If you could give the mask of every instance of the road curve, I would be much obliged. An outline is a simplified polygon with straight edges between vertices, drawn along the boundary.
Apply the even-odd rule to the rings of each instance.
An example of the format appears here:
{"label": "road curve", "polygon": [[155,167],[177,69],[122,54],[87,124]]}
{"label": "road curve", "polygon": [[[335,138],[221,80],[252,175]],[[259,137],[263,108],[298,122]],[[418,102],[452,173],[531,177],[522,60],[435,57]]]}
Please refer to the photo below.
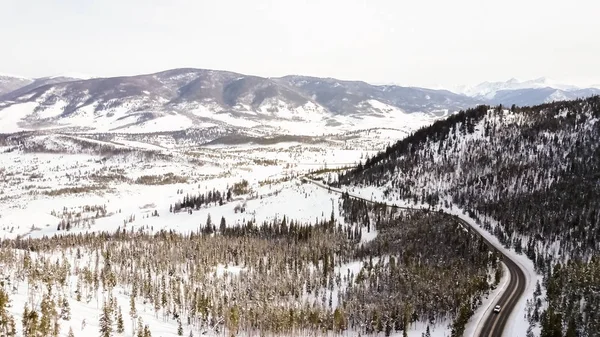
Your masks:
{"label": "road curve", "polygon": [[[495,251],[500,254],[510,273],[510,280],[508,285],[503,293],[500,297],[492,306],[500,305],[502,309],[499,313],[490,312],[484,322],[479,335],[473,337],[502,337],[507,322],[517,303],[524,293],[526,285],[526,279],[524,271],[520,268],[518,264],[498,249],[466,221],[455,215],[448,214],[461,224],[472,233],[480,236],[491,250]],[[318,181],[313,180],[307,177],[303,177],[302,179],[329,191],[340,194],[345,191],[328,186]],[[385,204],[386,206],[399,209],[408,210],[422,210],[424,209],[405,207],[395,205]],[[356,195],[348,194],[353,198],[362,200],[370,203],[374,202]]]}

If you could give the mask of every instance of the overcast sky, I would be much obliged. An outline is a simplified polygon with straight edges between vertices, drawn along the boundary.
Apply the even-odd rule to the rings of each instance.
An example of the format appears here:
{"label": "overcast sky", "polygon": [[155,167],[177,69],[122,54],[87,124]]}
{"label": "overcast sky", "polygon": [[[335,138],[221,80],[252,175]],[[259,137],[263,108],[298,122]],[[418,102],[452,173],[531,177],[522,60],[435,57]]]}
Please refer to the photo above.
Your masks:
{"label": "overcast sky", "polygon": [[181,67],[221,69],[263,76],[298,74],[364,80],[368,82],[423,86],[471,84],[512,78],[529,79],[545,76],[558,80],[578,84],[600,83],[600,0],[493,0],[304,0],[57,0],[0,0],[0,72],[35,77],[75,72],[99,76],[133,75]]}

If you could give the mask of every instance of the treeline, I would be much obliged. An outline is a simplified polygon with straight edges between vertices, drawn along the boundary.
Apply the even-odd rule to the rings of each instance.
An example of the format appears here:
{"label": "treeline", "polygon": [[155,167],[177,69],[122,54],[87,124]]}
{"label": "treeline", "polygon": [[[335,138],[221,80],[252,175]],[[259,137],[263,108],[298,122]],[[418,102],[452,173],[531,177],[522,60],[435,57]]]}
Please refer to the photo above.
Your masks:
{"label": "treeline", "polygon": [[180,201],[170,205],[170,212],[180,212],[182,209],[190,211],[193,210],[198,210],[204,206],[211,206],[222,205],[226,202],[230,202],[232,199],[232,190],[230,187],[226,192],[222,192],[216,189],[210,190],[204,193],[200,193],[193,195],[186,194]]}
{"label": "treeline", "polygon": [[[202,207],[216,206],[217,205],[221,206],[226,203],[232,201],[235,196],[246,194],[250,192],[248,181],[244,180],[233,184],[233,186],[227,186],[226,190],[223,192],[214,188],[203,193],[199,193],[195,195],[186,194],[180,201],[170,205],[170,212],[179,212],[183,209],[188,211],[191,215],[192,210],[198,210]],[[239,208],[236,208],[236,212],[240,211],[243,212],[241,205]],[[176,194],[183,194],[183,190],[178,190]]]}

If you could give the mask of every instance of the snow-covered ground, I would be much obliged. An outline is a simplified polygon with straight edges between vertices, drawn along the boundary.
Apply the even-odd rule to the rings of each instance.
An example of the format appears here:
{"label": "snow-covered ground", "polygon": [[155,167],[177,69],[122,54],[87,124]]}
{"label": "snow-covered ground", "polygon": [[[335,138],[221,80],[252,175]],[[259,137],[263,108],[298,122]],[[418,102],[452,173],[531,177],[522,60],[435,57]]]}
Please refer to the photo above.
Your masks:
{"label": "snow-covered ground", "polygon": [[[84,224],[71,229],[71,233],[83,232],[113,231],[120,227],[155,231],[169,229],[184,233],[196,231],[211,217],[213,223],[218,224],[222,216],[229,227],[253,219],[259,222],[282,217],[311,223],[318,219],[329,219],[332,212],[339,215],[339,195],[310,184],[303,184],[297,178],[310,171],[352,166],[406,134],[400,128],[359,130],[343,139],[333,137],[326,142],[307,145],[299,142],[292,142],[263,145],[254,144],[237,146],[217,145],[179,149],[171,145],[115,138],[111,141],[89,139],[78,135],[39,135],[35,140],[60,151],[71,150],[78,154],[5,152],[8,147],[0,147],[0,239],[23,237],[37,238],[67,232],[56,227],[67,214],[81,214],[78,220]],[[191,212],[170,213],[170,207],[187,195],[194,195],[215,189],[221,192],[243,180],[248,180],[252,192],[223,205],[213,205]],[[60,333],[65,337],[70,325],[77,336],[96,333],[101,303],[94,300],[89,303],[70,300],[73,318]],[[108,156],[85,154],[76,141],[83,141],[119,149],[134,149],[138,151],[152,151],[169,157],[147,158],[140,154],[130,153]],[[177,327],[174,323],[155,318],[153,307],[142,310],[144,323],[149,325],[154,336],[176,336]],[[145,176],[161,176],[168,174],[186,181],[158,185],[147,185],[136,182]],[[353,190],[353,192],[372,200],[402,202],[388,198],[384,199],[382,191],[375,188]],[[11,311],[17,318],[21,316],[26,294],[20,288],[14,296]],[[475,331],[478,322],[497,294],[493,292],[474,317],[468,331]],[[432,328],[431,335],[437,337],[450,335],[447,321]],[[240,273],[240,266],[215,266],[216,275]],[[114,292],[119,305],[128,309],[128,297],[125,289],[118,289]],[[417,323],[410,327],[409,337],[419,337],[425,330],[426,324]],[[338,268],[356,274],[362,265],[362,261],[355,261]],[[362,242],[375,239],[377,231],[362,232]],[[96,211],[83,211],[86,206],[104,208],[106,213],[96,217]],[[236,212],[235,207],[245,203],[245,212]],[[384,115],[398,112],[379,107]],[[131,322],[125,318],[126,332],[131,331]],[[87,191],[67,190],[86,187]],[[496,292],[501,291],[505,278]],[[85,317],[86,327],[81,329]],[[151,216],[156,211],[160,216]]]}

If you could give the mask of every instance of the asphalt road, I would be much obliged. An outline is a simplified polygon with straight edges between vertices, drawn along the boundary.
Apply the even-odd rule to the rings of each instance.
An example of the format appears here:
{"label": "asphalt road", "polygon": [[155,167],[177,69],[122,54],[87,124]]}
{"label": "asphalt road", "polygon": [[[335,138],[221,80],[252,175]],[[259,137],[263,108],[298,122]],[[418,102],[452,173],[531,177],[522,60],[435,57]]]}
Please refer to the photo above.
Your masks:
{"label": "asphalt road", "polygon": [[[510,273],[510,282],[501,296],[492,306],[500,305],[501,309],[500,313],[495,313],[490,309],[479,335],[474,337],[502,337],[507,322],[518,301],[524,293],[526,282],[525,274],[521,268],[511,259],[500,251],[467,222],[457,216],[448,214],[454,218],[472,233],[480,236],[492,250],[498,252],[501,256]],[[322,188],[327,189],[335,193],[341,194],[342,191],[328,186],[312,179],[304,178],[308,181]],[[411,208],[385,204],[390,207],[407,210],[421,210],[423,209]],[[351,197],[369,202],[373,201],[354,195],[349,194]]]}

